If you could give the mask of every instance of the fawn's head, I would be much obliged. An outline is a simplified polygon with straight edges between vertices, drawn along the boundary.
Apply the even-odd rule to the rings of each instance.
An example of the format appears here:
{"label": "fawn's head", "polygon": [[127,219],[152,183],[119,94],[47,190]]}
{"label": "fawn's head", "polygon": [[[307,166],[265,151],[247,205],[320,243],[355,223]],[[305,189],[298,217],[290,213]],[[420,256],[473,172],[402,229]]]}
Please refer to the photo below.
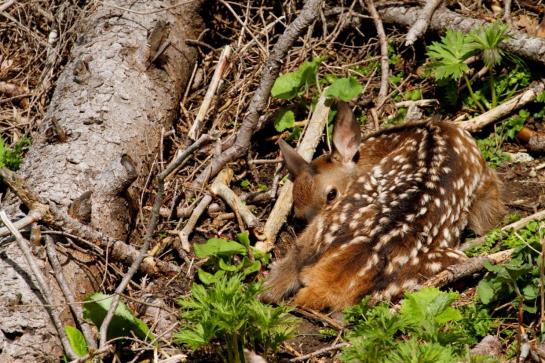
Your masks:
{"label": "fawn's head", "polygon": [[325,206],[332,203],[344,194],[353,177],[357,172],[357,161],[361,138],[360,129],[352,111],[346,103],[339,102],[332,136],[333,148],[331,154],[323,155],[308,163],[290,146],[282,140],[278,142],[286,165],[294,181],[293,194],[293,204],[296,217],[305,219],[309,221]]}

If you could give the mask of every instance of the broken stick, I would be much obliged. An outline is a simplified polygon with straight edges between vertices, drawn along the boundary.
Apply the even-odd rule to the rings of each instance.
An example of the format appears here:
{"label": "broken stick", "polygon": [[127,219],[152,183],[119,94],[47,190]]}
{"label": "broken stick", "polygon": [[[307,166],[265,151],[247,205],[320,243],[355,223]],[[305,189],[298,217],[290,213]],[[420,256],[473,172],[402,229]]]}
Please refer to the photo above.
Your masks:
{"label": "broken stick", "polygon": [[228,44],[223,50],[219,58],[211,81],[196,117],[187,135],[192,140],[196,140],[201,132],[202,124],[206,116],[212,100],[221,81],[224,75],[229,58],[231,54],[231,48]]}
{"label": "broken stick", "polygon": [[482,114],[467,121],[461,121],[455,122],[458,126],[470,132],[475,132],[480,130],[487,125],[496,121],[508,115],[517,109],[535,100],[538,95],[544,91],[545,87],[545,82],[538,82],[522,93],[514,97],[492,109]]}

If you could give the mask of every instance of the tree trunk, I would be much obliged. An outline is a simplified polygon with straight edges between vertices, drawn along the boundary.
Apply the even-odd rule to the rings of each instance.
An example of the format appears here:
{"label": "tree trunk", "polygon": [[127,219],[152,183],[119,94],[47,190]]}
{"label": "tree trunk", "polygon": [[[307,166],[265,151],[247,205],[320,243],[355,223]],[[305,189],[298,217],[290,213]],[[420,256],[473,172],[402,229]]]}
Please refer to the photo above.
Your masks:
{"label": "tree trunk", "polygon": [[[202,22],[197,12],[200,1],[178,4],[173,1],[124,0],[100,4],[88,18],[72,51],[71,58],[60,76],[45,119],[40,123],[40,131],[33,136],[33,146],[27,155],[19,174],[25,179],[27,186],[44,199],[71,210],[80,220],[116,239],[127,239],[131,223],[131,209],[141,192],[161,142],[161,129],[169,129],[176,114],[179,99],[188,80],[196,58],[196,51],[185,44],[184,39],[196,39],[202,27]],[[20,251],[14,243],[3,245],[0,264],[0,362],[22,361],[27,362],[58,361],[62,351],[57,335],[43,307],[43,302]],[[86,269],[78,266],[74,252],[64,254],[63,268],[78,301],[99,288],[92,260]],[[13,195],[3,207],[9,211],[12,219],[20,218],[19,206]],[[56,282],[51,278],[49,282],[58,303],[64,303]],[[164,48],[165,42],[169,44],[152,65],[149,61],[158,49]],[[43,263],[47,277],[51,276],[49,265]],[[88,206],[90,201],[90,208],[77,208],[80,204]],[[34,256],[42,258],[43,252]]]}

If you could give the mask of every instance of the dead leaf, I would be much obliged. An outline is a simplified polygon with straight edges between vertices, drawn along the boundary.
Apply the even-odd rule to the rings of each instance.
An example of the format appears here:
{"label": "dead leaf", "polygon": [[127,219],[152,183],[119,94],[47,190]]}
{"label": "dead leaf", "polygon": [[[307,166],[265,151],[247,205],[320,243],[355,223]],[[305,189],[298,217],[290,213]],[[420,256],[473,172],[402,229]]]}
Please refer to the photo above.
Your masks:
{"label": "dead leaf", "polygon": [[528,35],[535,35],[536,30],[537,26],[537,19],[534,17],[522,14],[515,18],[518,20],[515,20],[514,25],[521,29],[525,30]]}
{"label": "dead leaf", "polygon": [[536,34],[534,34],[538,37],[541,37],[545,38],[545,15],[542,20],[536,30]]}

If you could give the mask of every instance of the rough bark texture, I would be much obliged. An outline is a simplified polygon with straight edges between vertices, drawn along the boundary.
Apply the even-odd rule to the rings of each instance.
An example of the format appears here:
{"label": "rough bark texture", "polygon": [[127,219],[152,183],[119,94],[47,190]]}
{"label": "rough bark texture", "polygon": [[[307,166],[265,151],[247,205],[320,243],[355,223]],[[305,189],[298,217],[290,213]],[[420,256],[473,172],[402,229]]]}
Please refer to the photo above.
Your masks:
{"label": "rough bark texture", "polygon": [[[501,44],[500,46],[523,57],[545,64],[545,39],[531,36],[519,31],[509,31],[511,38]],[[445,8],[437,9],[430,22],[430,28],[436,31],[443,31],[447,29],[455,29],[460,31],[467,32],[477,26],[485,24],[485,21],[463,16],[456,13]],[[400,24],[406,26],[411,26],[417,21],[421,7],[393,6],[378,10],[384,22]]]}
{"label": "rough bark texture", "polygon": [[[146,179],[150,165],[158,149],[162,127],[169,128],[176,113],[178,100],[187,81],[197,55],[194,49],[186,46],[184,39],[195,39],[202,28],[202,23],[197,13],[199,1],[177,6],[175,1],[114,1],[115,7],[102,4],[87,18],[69,61],[59,78],[47,115],[33,139],[33,148],[28,154],[20,172],[29,187],[42,197],[66,209],[84,193],[90,194],[91,212],[88,218],[90,225],[117,239],[127,239],[130,222],[130,203],[125,195],[138,195]],[[33,362],[58,361],[61,353],[60,343],[43,308],[41,299],[20,252],[14,243],[4,245],[0,258],[0,362]],[[78,300],[99,287],[91,275],[70,257],[61,263]],[[158,60],[162,65],[152,64],[147,67],[151,46],[147,47],[147,37],[160,20],[168,23],[170,45]],[[45,131],[52,128],[53,119],[66,131],[67,139],[63,142],[56,141]],[[18,219],[16,202],[12,198],[11,203],[5,202],[3,207],[9,210],[13,220]],[[51,278],[49,282],[60,302],[62,301],[56,284]],[[47,275],[51,276],[49,266],[44,265]],[[136,183],[126,192],[137,174]]]}

